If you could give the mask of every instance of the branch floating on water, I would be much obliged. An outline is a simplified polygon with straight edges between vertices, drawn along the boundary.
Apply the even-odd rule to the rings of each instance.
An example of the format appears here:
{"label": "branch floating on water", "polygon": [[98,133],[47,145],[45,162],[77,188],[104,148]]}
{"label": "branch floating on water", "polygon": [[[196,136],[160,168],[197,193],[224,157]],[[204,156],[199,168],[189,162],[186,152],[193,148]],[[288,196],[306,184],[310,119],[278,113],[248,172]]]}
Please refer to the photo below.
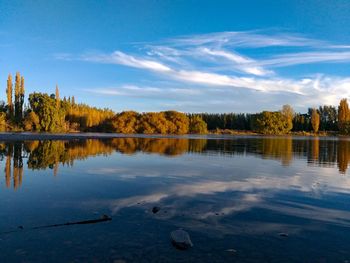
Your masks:
{"label": "branch floating on water", "polygon": [[[65,226],[73,225],[77,225],[94,224],[109,221],[113,220],[111,219],[113,218],[107,215],[103,215],[101,218],[88,220],[72,222],[68,222],[60,224],[56,224],[40,226],[29,228],[29,230],[34,230],[38,229],[49,228]],[[0,232],[0,234],[5,234],[19,232],[23,231],[25,228],[22,226],[21,226],[17,228],[21,230],[15,230],[3,232]]]}

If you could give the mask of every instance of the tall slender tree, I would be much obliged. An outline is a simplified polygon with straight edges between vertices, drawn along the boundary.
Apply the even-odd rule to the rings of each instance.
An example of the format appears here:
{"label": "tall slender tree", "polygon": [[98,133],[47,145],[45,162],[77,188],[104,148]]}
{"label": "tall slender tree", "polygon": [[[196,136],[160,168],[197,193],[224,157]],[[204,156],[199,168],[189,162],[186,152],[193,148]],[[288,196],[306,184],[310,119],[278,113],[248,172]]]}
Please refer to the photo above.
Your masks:
{"label": "tall slender tree", "polygon": [[347,102],[347,99],[342,99],[340,102],[338,109],[338,121],[339,129],[341,133],[347,133],[347,128],[350,121],[350,113],[349,106]]}
{"label": "tall slender tree", "polygon": [[20,121],[19,114],[20,116],[20,99],[21,81],[21,77],[19,72],[16,73],[15,82],[15,101],[14,105],[15,111],[15,121],[18,122]]}
{"label": "tall slender tree", "polygon": [[23,113],[24,99],[25,91],[24,82],[24,78],[22,75],[21,80],[20,90],[19,103],[19,120],[22,120],[23,118]]}
{"label": "tall slender tree", "polygon": [[13,116],[13,109],[14,111],[12,98],[13,94],[13,87],[12,76],[10,73],[8,76],[7,83],[7,87],[6,91],[7,97],[8,113],[8,117],[11,119]]}
{"label": "tall slender tree", "polygon": [[56,87],[55,94],[56,104],[56,108],[59,108],[60,106],[60,102],[59,89],[57,84]]}
{"label": "tall slender tree", "polygon": [[319,129],[320,121],[320,115],[317,110],[317,109],[314,108],[312,111],[311,117],[311,121],[312,127],[315,133],[317,133]]}
{"label": "tall slender tree", "polygon": [[289,105],[283,105],[283,107],[281,111],[282,115],[285,119],[287,127],[286,128],[289,132],[293,127],[293,122],[294,112],[293,108]]}

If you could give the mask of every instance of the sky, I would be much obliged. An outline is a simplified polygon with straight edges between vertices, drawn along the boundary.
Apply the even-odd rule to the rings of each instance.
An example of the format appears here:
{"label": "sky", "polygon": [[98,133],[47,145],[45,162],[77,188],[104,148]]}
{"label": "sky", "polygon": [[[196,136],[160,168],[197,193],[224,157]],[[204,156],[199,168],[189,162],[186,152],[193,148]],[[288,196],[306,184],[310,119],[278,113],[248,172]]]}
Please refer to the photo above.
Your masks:
{"label": "sky", "polygon": [[18,70],[25,78],[26,93],[39,92],[54,93],[56,84],[60,90],[61,97],[75,96],[76,101],[103,108],[107,107],[119,112],[125,110],[148,111],[177,110],[185,112],[256,112],[264,110],[278,110],[285,104],[289,104],[298,112],[306,112],[307,108],[322,105],[338,105],[340,98],[350,98],[350,1],[330,0],[223,1],[219,0],[148,0],[108,1],[72,0],[66,1],[0,0],[0,100],[5,100],[6,80],[9,73],[15,74]]}

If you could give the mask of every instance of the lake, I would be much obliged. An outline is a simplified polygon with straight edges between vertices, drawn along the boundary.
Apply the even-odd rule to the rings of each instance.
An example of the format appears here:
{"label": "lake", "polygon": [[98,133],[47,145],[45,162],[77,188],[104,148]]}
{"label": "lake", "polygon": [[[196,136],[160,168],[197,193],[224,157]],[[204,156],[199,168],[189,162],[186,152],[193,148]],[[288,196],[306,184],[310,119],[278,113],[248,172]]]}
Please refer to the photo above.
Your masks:
{"label": "lake", "polygon": [[[261,137],[243,137],[233,137],[193,139],[169,138],[122,138],[98,140],[44,141],[17,141],[0,143],[0,170],[2,175],[0,179],[0,262],[242,262],[350,262],[350,176],[348,167],[350,159],[350,141],[345,138]],[[186,251],[177,250],[170,242],[170,232],[181,228],[189,233],[194,246]],[[42,227],[70,222],[99,219],[103,215],[109,215],[113,220],[99,223]],[[154,206],[161,208],[156,214],[151,211]]]}

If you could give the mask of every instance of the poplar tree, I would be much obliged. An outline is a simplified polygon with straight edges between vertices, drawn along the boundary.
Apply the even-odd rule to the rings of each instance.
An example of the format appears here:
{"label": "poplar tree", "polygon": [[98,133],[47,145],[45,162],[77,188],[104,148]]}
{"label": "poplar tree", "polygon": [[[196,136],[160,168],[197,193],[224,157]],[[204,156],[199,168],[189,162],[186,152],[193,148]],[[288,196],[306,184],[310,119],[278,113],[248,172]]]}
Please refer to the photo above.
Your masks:
{"label": "poplar tree", "polygon": [[24,98],[25,91],[24,84],[24,78],[22,75],[21,80],[20,90],[19,103],[19,120],[22,120],[23,116],[23,112]]}
{"label": "poplar tree", "polygon": [[349,106],[347,102],[347,99],[342,99],[340,102],[338,109],[338,121],[339,129],[341,133],[347,133],[348,131],[347,126],[349,126],[350,119],[350,115]]}
{"label": "poplar tree", "polygon": [[288,131],[292,130],[293,126],[293,122],[294,112],[293,108],[289,105],[283,105],[281,112],[284,118],[285,118],[286,126],[287,131]]}
{"label": "poplar tree", "polygon": [[15,107],[15,118],[16,122],[19,122],[20,118],[19,119],[20,111],[20,99],[21,81],[21,77],[19,72],[16,73],[15,82],[15,101],[14,105]]}
{"label": "poplar tree", "polygon": [[55,94],[56,104],[56,108],[59,108],[60,106],[60,102],[59,89],[57,85],[56,86]]}
{"label": "poplar tree", "polygon": [[320,115],[316,109],[314,108],[312,111],[311,117],[311,121],[312,127],[315,133],[317,133],[319,129],[320,121]]}
{"label": "poplar tree", "polygon": [[13,116],[13,104],[12,100],[13,90],[12,76],[10,73],[8,76],[7,83],[7,87],[6,91],[7,97],[8,113],[8,117],[11,119]]}

